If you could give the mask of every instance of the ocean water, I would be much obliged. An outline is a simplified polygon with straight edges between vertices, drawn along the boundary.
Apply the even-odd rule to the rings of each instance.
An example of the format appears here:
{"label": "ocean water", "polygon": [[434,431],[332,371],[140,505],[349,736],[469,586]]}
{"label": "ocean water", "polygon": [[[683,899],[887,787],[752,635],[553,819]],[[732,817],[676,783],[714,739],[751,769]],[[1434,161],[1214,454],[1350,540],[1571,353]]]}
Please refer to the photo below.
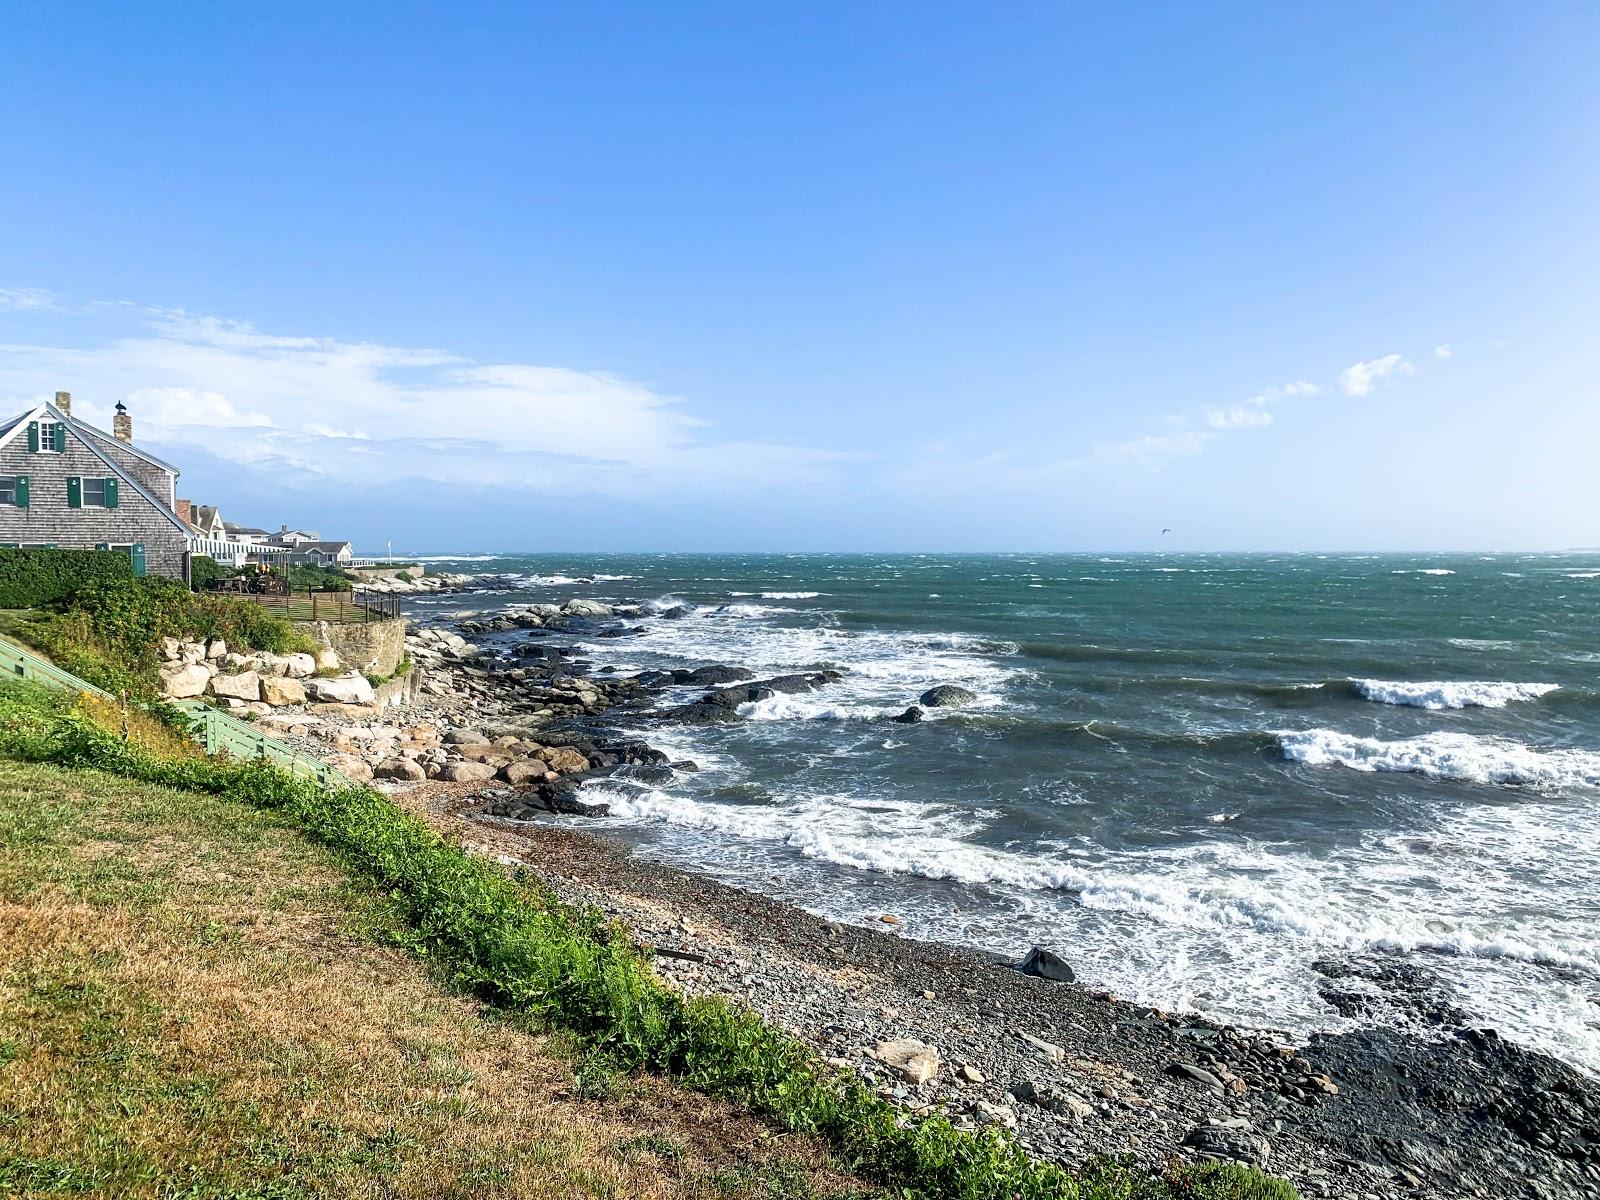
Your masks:
{"label": "ocean water", "polygon": [[[649,728],[645,737],[702,768],[652,792],[596,783],[615,814],[595,824],[651,855],[854,922],[894,913],[907,933],[1017,954],[1036,942],[1060,951],[1084,979],[1132,999],[1303,1035],[1352,1023],[1324,998],[1317,963],[1421,966],[1471,1019],[1592,1072],[1600,1072],[1600,554],[1469,556],[994,555],[646,555],[439,557],[439,565],[513,577],[505,591],[411,601],[416,616],[578,596],[694,605],[687,619],[646,621],[642,636],[582,641],[594,663],[620,670],[730,663],[766,674],[835,666],[846,679],[813,694],[761,701],[736,728]],[[978,702],[907,727],[886,720],[942,682],[972,689]],[[1407,1022],[1407,1011],[1373,987],[1371,1020]]]}

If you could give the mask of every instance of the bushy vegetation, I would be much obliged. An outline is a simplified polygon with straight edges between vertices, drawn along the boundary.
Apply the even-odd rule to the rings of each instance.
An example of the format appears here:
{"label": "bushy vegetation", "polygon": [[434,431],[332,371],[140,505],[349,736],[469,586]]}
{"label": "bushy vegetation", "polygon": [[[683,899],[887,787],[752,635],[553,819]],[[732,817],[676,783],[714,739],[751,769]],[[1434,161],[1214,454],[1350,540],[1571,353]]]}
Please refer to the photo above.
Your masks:
{"label": "bushy vegetation", "polygon": [[224,568],[211,557],[202,555],[192,555],[190,559],[190,579],[192,590],[205,592],[213,581],[237,574],[233,570]]}
{"label": "bushy vegetation", "polygon": [[78,711],[39,704],[36,690],[0,686],[0,756],[103,770],[148,782],[222,795],[285,814],[388,894],[405,925],[404,942],[481,995],[579,1037],[597,1062],[620,1069],[647,1069],[744,1104],[790,1129],[822,1135],[845,1166],[908,1197],[948,1196],[974,1200],[1294,1200],[1289,1184],[1229,1166],[1175,1169],[1168,1179],[1149,1179],[1108,1163],[1082,1178],[1029,1158],[1009,1137],[993,1129],[976,1135],[957,1131],[942,1117],[910,1117],[879,1098],[854,1076],[825,1068],[805,1043],[718,999],[685,997],[662,986],[624,935],[597,912],[567,907],[533,884],[467,854],[423,821],[367,787],[325,787],[261,764],[165,758],[115,736]]}
{"label": "bushy vegetation", "polygon": [[323,591],[347,591],[353,589],[352,581],[337,569],[323,567],[312,564],[293,564],[288,567],[288,577],[291,588],[296,591],[318,590]]}
{"label": "bushy vegetation", "polygon": [[41,607],[58,601],[91,582],[120,582],[134,579],[129,555],[114,551],[32,548],[0,549],[0,609]]}
{"label": "bushy vegetation", "polygon": [[101,581],[83,585],[55,604],[55,611],[22,627],[21,635],[47,653],[61,667],[106,690],[141,698],[154,697],[162,638],[200,640],[223,638],[232,648],[282,653],[316,648],[281,615],[247,599],[214,593],[195,593],[176,581],[153,578]]}

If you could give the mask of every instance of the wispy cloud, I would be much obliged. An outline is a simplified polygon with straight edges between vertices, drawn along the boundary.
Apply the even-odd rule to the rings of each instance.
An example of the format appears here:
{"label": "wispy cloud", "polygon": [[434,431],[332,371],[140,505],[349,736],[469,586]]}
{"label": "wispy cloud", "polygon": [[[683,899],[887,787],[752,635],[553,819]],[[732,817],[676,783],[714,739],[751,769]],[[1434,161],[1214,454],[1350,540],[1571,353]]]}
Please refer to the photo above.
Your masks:
{"label": "wispy cloud", "polygon": [[1440,359],[1448,359],[1453,356],[1454,350],[1450,344],[1440,344],[1434,348],[1434,355]]}
{"label": "wispy cloud", "polygon": [[735,493],[823,481],[847,454],[798,446],[717,440],[679,398],[612,374],[522,363],[477,363],[448,351],[261,331],[246,323],[168,310],[129,310],[133,326],[124,335],[86,349],[38,344],[0,346],[0,393],[18,402],[42,399],[59,387],[74,391],[77,413],[106,427],[116,400],[127,401],[140,440],[174,448],[194,447],[290,486],[329,483],[358,488],[406,479],[577,495],[644,497],[690,483],[708,492]]}
{"label": "wispy cloud", "polygon": [[1359,397],[1368,395],[1377,382],[1395,375],[1409,375],[1414,373],[1415,367],[1396,352],[1371,361],[1356,362],[1339,373],[1339,385],[1346,395]]}
{"label": "wispy cloud", "polygon": [[0,288],[0,312],[15,312],[33,310],[47,310],[57,307],[57,298],[55,294],[45,289],[33,288]]}

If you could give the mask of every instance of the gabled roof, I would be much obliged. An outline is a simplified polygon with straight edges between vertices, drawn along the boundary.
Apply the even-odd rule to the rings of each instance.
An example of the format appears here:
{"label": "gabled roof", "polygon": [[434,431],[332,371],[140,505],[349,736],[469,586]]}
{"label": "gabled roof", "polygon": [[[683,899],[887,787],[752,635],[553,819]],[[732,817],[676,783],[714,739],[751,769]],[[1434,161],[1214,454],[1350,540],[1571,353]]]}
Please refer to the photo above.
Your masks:
{"label": "gabled roof", "polygon": [[80,434],[85,442],[93,439],[112,444],[118,449],[132,454],[160,469],[171,472],[175,476],[181,474],[179,468],[129,443],[116,438],[111,434],[71,417],[49,402],[44,402],[10,420],[0,427],[0,448],[4,447],[15,434],[28,421],[43,417],[67,424],[72,429]]}
{"label": "gabled roof", "polygon": [[[188,536],[194,531],[167,504],[153,493],[128,470],[95,444],[95,438],[80,437],[79,441],[94,456],[173,524],[181,532]],[[97,434],[102,432],[70,419],[53,404],[47,402],[34,407],[15,418],[0,429],[0,448],[4,448],[27,422],[44,417],[63,422],[80,433],[87,432]],[[161,468],[177,473],[176,469],[145,455],[140,455]],[[119,440],[118,445],[133,449]]]}
{"label": "gabled roof", "polygon": [[329,553],[337,553],[342,549],[348,549],[352,544],[348,541],[308,541],[298,545],[295,549],[300,551],[317,550]]}

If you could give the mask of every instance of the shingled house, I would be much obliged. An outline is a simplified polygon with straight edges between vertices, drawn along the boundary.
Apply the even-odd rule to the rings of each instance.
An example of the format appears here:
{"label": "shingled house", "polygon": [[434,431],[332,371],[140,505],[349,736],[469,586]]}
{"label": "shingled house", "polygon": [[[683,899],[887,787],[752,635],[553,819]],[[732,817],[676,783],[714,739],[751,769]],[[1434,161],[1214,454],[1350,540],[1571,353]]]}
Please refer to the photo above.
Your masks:
{"label": "shingled house", "polygon": [[187,579],[190,528],[175,512],[177,468],[133,446],[132,421],[124,404],[118,403],[111,434],[71,418],[71,394],[57,391],[54,403],[43,403],[0,425],[0,545],[118,550],[129,555],[136,573]]}

